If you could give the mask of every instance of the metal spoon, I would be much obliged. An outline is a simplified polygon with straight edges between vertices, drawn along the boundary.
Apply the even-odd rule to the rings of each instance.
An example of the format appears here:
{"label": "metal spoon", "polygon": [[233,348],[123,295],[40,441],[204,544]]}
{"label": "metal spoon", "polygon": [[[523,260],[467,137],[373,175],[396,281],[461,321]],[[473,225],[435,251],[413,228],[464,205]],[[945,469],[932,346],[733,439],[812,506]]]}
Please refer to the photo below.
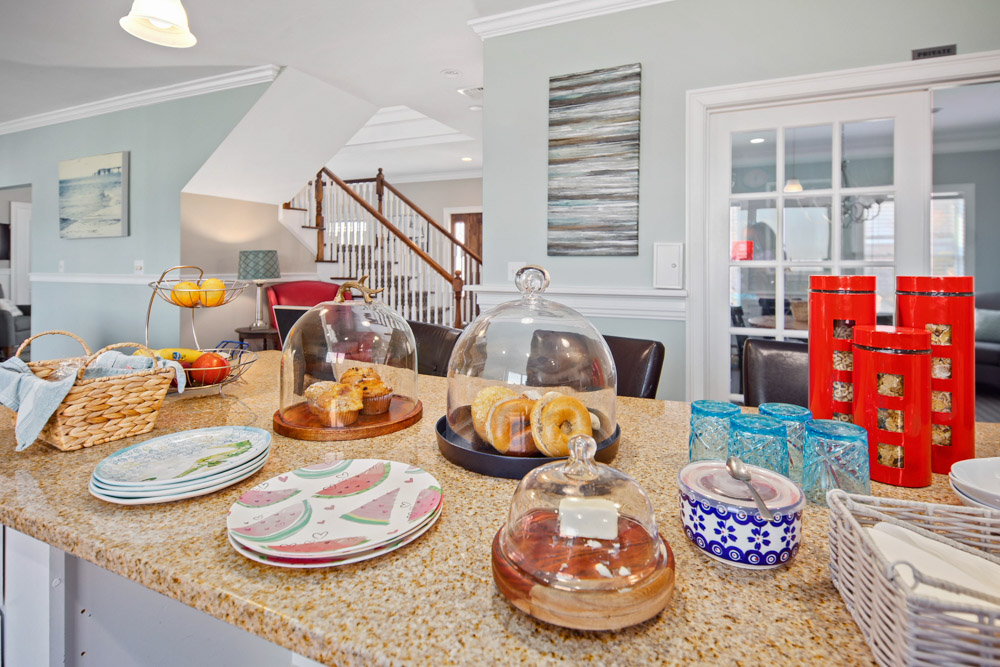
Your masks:
{"label": "metal spoon", "polygon": [[750,472],[746,465],[740,458],[731,456],[726,460],[726,466],[730,474],[733,478],[744,482],[749,488],[753,498],[763,519],[770,522],[774,518],[773,514],[767,507],[752,484]]}

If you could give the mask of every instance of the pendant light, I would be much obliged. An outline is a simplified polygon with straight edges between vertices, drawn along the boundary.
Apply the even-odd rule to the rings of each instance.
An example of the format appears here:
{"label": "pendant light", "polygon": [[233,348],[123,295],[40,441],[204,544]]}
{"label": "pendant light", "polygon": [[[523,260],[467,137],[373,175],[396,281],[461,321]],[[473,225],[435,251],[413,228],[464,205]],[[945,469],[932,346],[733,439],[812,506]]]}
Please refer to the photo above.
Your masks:
{"label": "pendant light", "polygon": [[143,40],[159,45],[177,48],[187,48],[195,45],[197,40],[189,28],[187,14],[180,0],[134,0],[131,10],[127,16],[121,18],[119,22],[122,28],[130,34]]}
{"label": "pendant light", "polygon": [[[787,180],[783,190],[786,193],[794,193],[803,191],[803,187],[799,179],[792,177]],[[795,140],[795,131],[793,127],[791,131],[792,165],[796,165]]]}

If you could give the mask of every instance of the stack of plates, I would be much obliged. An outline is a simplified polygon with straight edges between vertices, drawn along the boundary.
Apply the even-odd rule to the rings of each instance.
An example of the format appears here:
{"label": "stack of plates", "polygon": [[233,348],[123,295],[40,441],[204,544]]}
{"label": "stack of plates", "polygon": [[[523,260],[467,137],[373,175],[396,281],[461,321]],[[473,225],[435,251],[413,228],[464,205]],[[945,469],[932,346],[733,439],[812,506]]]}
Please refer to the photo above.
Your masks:
{"label": "stack of plates", "polygon": [[1000,511],[1000,457],[978,459],[969,459],[953,464],[949,477],[952,488],[964,505]]}
{"label": "stack of plates", "polygon": [[289,568],[317,568],[353,563],[376,557],[402,547],[421,536],[436,522],[441,513],[443,498],[439,482],[424,470],[400,462],[369,459],[352,459],[325,462],[285,473],[259,484],[242,496],[230,509],[227,525],[230,544],[238,553],[256,562]]}
{"label": "stack of plates", "polygon": [[236,483],[254,474],[266,463],[270,449],[271,434],[263,429],[240,426],[221,426],[180,432],[151,439],[118,451],[101,461],[94,471],[89,484],[90,493],[100,499],[116,504],[131,505],[169,502],[208,494]]}

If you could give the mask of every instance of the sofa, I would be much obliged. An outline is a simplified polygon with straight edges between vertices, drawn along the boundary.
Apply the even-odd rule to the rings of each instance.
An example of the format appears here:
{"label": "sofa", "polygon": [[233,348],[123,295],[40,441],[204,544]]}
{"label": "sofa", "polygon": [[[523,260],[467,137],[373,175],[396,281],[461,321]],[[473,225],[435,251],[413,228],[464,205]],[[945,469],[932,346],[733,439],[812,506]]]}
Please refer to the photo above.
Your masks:
{"label": "sofa", "polygon": [[[19,345],[31,335],[30,305],[21,305],[16,307],[21,311],[21,315],[15,314],[5,308],[0,308],[0,349],[4,359],[11,357]],[[6,299],[2,285],[0,287],[0,299]],[[29,360],[26,354],[22,357]]]}
{"label": "sofa", "polygon": [[[975,361],[976,381],[977,385],[983,385],[1000,391],[1000,343],[983,324],[983,317],[978,317],[975,348]],[[975,307],[977,311],[997,311],[996,317],[1000,319],[1000,292],[986,292],[975,296]],[[980,340],[981,335],[990,340]]]}

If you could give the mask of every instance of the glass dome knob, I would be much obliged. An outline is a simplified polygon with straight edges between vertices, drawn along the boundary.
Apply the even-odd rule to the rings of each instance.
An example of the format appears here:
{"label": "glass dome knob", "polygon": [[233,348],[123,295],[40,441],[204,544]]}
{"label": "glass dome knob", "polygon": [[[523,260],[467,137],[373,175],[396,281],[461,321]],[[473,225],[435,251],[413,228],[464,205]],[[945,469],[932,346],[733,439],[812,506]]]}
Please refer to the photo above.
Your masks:
{"label": "glass dome knob", "polygon": [[566,477],[583,481],[593,479],[601,475],[595,460],[597,449],[596,441],[592,437],[584,435],[576,435],[568,441],[569,453],[569,459],[565,468]]}
{"label": "glass dome knob", "polygon": [[532,265],[520,268],[515,275],[515,284],[524,299],[540,295],[550,285],[550,277],[548,272],[543,267]]}

